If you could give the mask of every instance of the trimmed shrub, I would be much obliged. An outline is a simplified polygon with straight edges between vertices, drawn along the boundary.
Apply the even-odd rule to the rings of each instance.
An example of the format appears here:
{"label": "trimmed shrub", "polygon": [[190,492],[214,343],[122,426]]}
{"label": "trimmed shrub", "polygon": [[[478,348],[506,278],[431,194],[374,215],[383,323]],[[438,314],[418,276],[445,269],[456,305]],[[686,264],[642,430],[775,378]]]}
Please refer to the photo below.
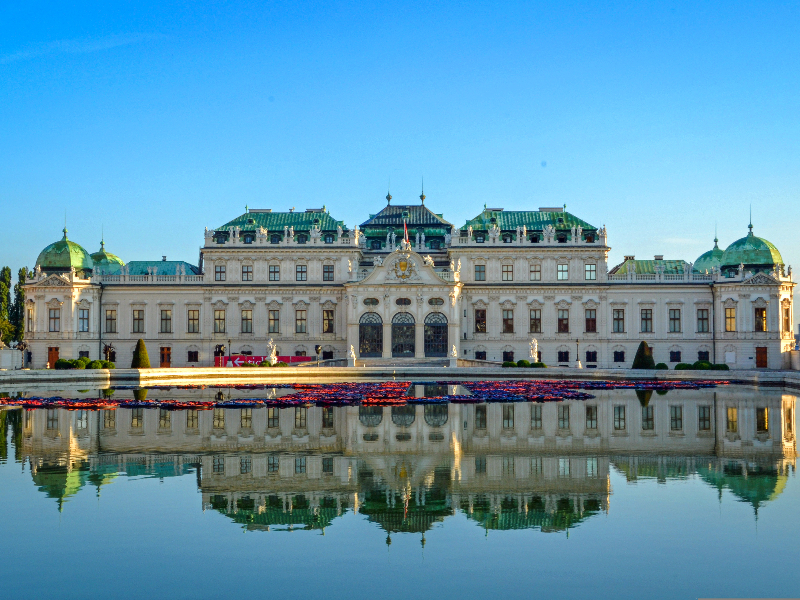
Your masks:
{"label": "trimmed shrub", "polygon": [[77,359],[77,362],[83,363],[84,367],[84,368],[88,368],[86,365],[90,364],[92,361],[87,357],[81,357]]}
{"label": "trimmed shrub", "polygon": [[655,363],[652,354],[652,350],[645,341],[641,341],[636,353],[632,366],[632,369],[655,369]]}
{"label": "trimmed shrub", "polygon": [[533,362],[535,363],[531,363],[530,366],[532,368],[547,368],[547,366],[545,363],[541,362]]}
{"label": "trimmed shrub", "polygon": [[81,370],[86,368],[86,366],[90,362],[86,362],[80,359],[78,359],[70,361],[73,369],[77,369]]}
{"label": "trimmed shrub", "polygon": [[528,360],[522,359],[516,362],[517,366],[517,367],[524,368],[530,368],[531,364]]}
{"label": "trimmed shrub", "polygon": [[506,361],[502,363],[502,367],[505,368],[516,368],[517,366],[518,365],[514,362],[510,361]]}
{"label": "trimmed shrub", "polygon": [[657,395],[662,396],[666,395],[667,394],[669,390],[667,389],[660,389],[656,390]]}
{"label": "trimmed shrub", "polygon": [[102,369],[104,368],[102,360],[94,360],[87,364],[86,367],[88,369]]}
{"label": "trimmed shrub", "polygon": [[59,358],[55,363],[54,368],[58,370],[64,370],[73,369],[72,361],[70,360]]}
{"label": "trimmed shrub", "polygon": [[239,366],[244,367],[251,368],[259,366],[255,363],[243,363]]}
{"label": "trimmed shrub", "polygon": [[697,361],[691,366],[695,370],[709,370],[711,367],[711,363],[707,361]]}
{"label": "trimmed shrub", "polygon": [[663,363],[659,363],[655,365],[655,369],[658,370],[669,370],[669,368],[667,364]]}
{"label": "trimmed shrub", "polygon": [[726,371],[730,370],[730,369],[729,365],[722,363],[720,364],[713,364],[710,366],[710,370],[719,370]]}
{"label": "trimmed shrub", "polygon": [[257,365],[260,367],[269,367],[271,366],[268,360],[264,360]]}
{"label": "trimmed shrub", "polygon": [[102,389],[102,394],[104,398],[108,398],[112,397],[115,391],[116,390],[110,389]]}
{"label": "trimmed shrub", "polygon": [[640,402],[641,406],[646,407],[648,405],[653,393],[653,390],[635,390],[636,395]]}
{"label": "trimmed shrub", "polygon": [[103,365],[102,368],[105,369],[115,369],[115,364],[110,361],[105,360],[101,361]]}
{"label": "trimmed shrub", "polygon": [[134,390],[133,391],[134,399],[141,402],[142,401],[146,400],[147,395],[148,391],[147,389],[136,389]]}
{"label": "trimmed shrub", "polygon": [[280,361],[273,366],[278,367],[287,367],[289,366],[286,362]]}
{"label": "trimmed shrub", "polygon": [[693,369],[693,365],[692,364],[684,363],[679,363],[675,365],[674,369],[677,370],[689,370]]}
{"label": "trimmed shrub", "polygon": [[135,348],[131,365],[131,368],[140,369],[151,368],[146,346],[143,339],[139,339]]}

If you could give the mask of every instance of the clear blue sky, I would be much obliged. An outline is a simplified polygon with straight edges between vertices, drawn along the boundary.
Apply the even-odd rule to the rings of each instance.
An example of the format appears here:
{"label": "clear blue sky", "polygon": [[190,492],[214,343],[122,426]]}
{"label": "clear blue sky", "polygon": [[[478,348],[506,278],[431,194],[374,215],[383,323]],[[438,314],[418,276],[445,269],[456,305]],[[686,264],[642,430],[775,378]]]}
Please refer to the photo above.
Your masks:
{"label": "clear blue sky", "polygon": [[244,206],[279,209],[329,206],[332,215],[352,226],[383,207],[388,180],[396,203],[417,203],[423,175],[428,205],[458,226],[487,204],[516,210],[563,204],[590,223],[609,226],[613,265],[626,253],[648,258],[657,253],[692,261],[711,246],[716,222],[722,247],[745,234],[750,204],[756,233],[777,244],[788,264],[800,265],[794,225],[800,215],[800,4],[771,2],[524,2],[447,3],[157,2],[62,3],[4,2],[0,10],[0,199],[7,232],[0,263],[31,267],[40,249],[59,238],[66,209],[70,238],[95,252],[104,226],[107,247],[125,260],[169,258],[196,262],[204,226],[215,227],[243,212]]}

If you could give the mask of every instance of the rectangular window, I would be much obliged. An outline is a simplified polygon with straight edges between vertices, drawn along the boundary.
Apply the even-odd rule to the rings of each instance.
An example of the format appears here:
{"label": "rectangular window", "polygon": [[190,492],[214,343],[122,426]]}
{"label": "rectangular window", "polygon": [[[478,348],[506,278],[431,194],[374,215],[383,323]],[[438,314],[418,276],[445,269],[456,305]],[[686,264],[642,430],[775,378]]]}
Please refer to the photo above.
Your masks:
{"label": "rectangular window", "polygon": [[616,333],[624,333],[624,309],[612,309],[612,331]]}
{"label": "rectangular window", "polygon": [[475,359],[478,360],[485,360],[487,359],[486,355],[486,351],[475,351]]}
{"label": "rectangular window", "polygon": [[486,456],[475,456],[475,469],[476,475],[486,474],[487,469],[486,460]]}
{"label": "rectangular window", "polygon": [[486,309],[475,309],[475,333],[486,333],[486,329],[487,325],[486,320]]}
{"label": "rectangular window", "polygon": [[738,408],[734,407],[727,407],[726,424],[726,431],[729,433],[738,433]]}
{"label": "rectangular window", "polygon": [[172,333],[172,311],[169,309],[165,309],[160,311],[160,333]]}
{"label": "rectangular window", "polygon": [[296,281],[307,281],[307,265],[296,265]]}
{"label": "rectangular window", "polygon": [[711,427],[711,406],[698,406],[698,427],[699,431],[710,431]]}
{"label": "rectangular window", "polygon": [[105,333],[117,333],[117,311],[114,309],[107,309],[105,312]]}
{"label": "rectangular window", "polygon": [[79,309],[78,314],[78,332],[89,332],[89,309]]}
{"label": "rectangular window", "polygon": [[697,331],[700,333],[708,333],[710,329],[709,328],[709,309],[698,309],[697,314]]}
{"label": "rectangular window", "polygon": [[530,281],[541,281],[541,264],[530,264]]}
{"label": "rectangular window", "polygon": [[646,431],[650,431],[654,430],[654,406],[643,406],[642,409],[642,430]]}
{"label": "rectangular window", "polygon": [[502,312],[502,317],[503,333],[514,333],[514,311],[504,309]]}
{"label": "rectangular window", "polygon": [[587,477],[593,478],[598,476],[598,460],[595,456],[590,458],[587,458],[586,463],[586,471]]}
{"label": "rectangular window", "polygon": [[559,404],[557,408],[558,429],[563,430],[568,430],[570,427],[570,416],[569,405]]}
{"label": "rectangular window", "polygon": [[60,309],[49,309],[49,332],[60,332]]}
{"label": "rectangular window", "polygon": [[280,333],[280,310],[268,310],[268,333]]}
{"label": "rectangular window", "polygon": [[144,323],[144,310],[137,309],[132,311],[132,326],[133,333],[144,333],[145,328]]}
{"label": "rectangular window", "polygon": [[586,362],[589,363],[596,363],[597,361],[597,351],[586,351]]}
{"label": "rectangular window", "polygon": [[595,430],[597,429],[597,417],[598,407],[595,405],[586,405],[586,429]]}
{"label": "rectangular window", "polygon": [[615,405],[613,408],[613,417],[614,429],[618,431],[625,430],[626,428],[626,407],[623,405]]}
{"label": "rectangular window", "polygon": [[567,458],[558,458],[558,477],[570,477],[570,460]]}
{"label": "rectangular window", "polygon": [[558,362],[561,363],[568,363],[569,361],[569,351],[558,350],[557,354]]}
{"label": "rectangular window", "polygon": [[531,428],[539,430],[543,428],[542,417],[542,405],[537,403],[533,403],[531,407]]}
{"label": "rectangular window", "polygon": [[698,351],[698,361],[702,361],[709,362],[710,360],[710,352],[708,351]]}
{"label": "rectangular window", "polygon": [[502,281],[513,281],[513,265],[502,265]]}
{"label": "rectangular window", "polygon": [[765,407],[761,408],[756,408],[756,433],[760,434],[767,433],[769,429],[768,416],[768,408]]}
{"label": "rectangular window", "polygon": [[243,309],[241,312],[241,333],[253,333],[253,318],[251,309]]}
{"label": "rectangular window", "polygon": [[306,418],[308,414],[308,409],[304,406],[294,406],[294,429],[306,429]]}
{"label": "rectangular window", "polygon": [[502,407],[502,415],[503,429],[514,429],[514,410],[515,408],[513,404],[504,404]]}
{"label": "rectangular window", "polygon": [[187,353],[187,362],[190,363],[195,363],[199,362],[199,351],[195,350],[188,350]]}
{"label": "rectangular window", "polygon": [[480,264],[476,264],[474,268],[475,270],[475,281],[486,281],[486,269],[485,265]]}
{"label": "rectangular window", "polygon": [[670,427],[671,431],[680,431],[683,429],[682,414],[682,406],[670,406]]}
{"label": "rectangular window", "polygon": [[682,360],[682,352],[680,351],[672,351],[672,349],[669,353],[670,358],[670,362],[680,363]]}
{"label": "rectangular window", "polygon": [[755,308],[755,332],[767,332],[767,319],[766,308]]}
{"label": "rectangular window", "polygon": [[295,318],[296,326],[296,333],[307,333],[307,310],[296,310],[296,320]]}
{"label": "rectangular window", "polygon": [[245,408],[240,410],[240,427],[243,429],[252,428],[252,408]]}
{"label": "rectangular window", "polygon": [[[34,328],[34,314],[33,309],[28,308],[30,309],[27,309],[27,330],[28,332],[32,332]],[[112,332],[116,334],[116,331]]]}
{"label": "rectangular window", "polygon": [[279,409],[274,407],[269,407],[267,410],[267,428],[279,428]]}
{"label": "rectangular window", "polygon": [[131,428],[143,428],[143,410],[145,409],[139,408],[131,409]]}
{"label": "rectangular window", "polygon": [[593,333],[597,331],[596,309],[585,309],[585,331],[589,333]]}
{"label": "rectangular window", "polygon": [[279,473],[279,455],[268,455],[268,473]]}
{"label": "rectangular window", "polygon": [[323,281],[330,282],[334,281],[334,265],[323,265]]}
{"label": "rectangular window", "polygon": [[481,405],[475,407],[475,430],[485,430],[487,427],[487,409],[486,405]]}
{"label": "rectangular window", "polygon": [[199,333],[200,331],[199,309],[191,309],[187,311],[187,333]]}
{"label": "rectangular window", "polygon": [[333,407],[322,407],[322,427],[325,429],[332,429],[334,426],[334,411]]}
{"label": "rectangular window", "polygon": [[247,474],[252,472],[252,457],[248,456],[243,456],[245,457],[240,457],[240,474]]}
{"label": "rectangular window", "polygon": [[212,459],[212,469],[213,473],[224,474],[225,469],[224,456],[214,456]]}
{"label": "rectangular window", "polygon": [[596,280],[597,269],[596,264],[585,264],[585,280]]}
{"label": "rectangular window", "polygon": [[171,429],[171,411],[164,409],[159,409],[159,426],[158,424],[159,429]]}
{"label": "rectangular window", "polygon": [[669,332],[674,333],[681,332],[681,309],[669,309]]}
{"label": "rectangular window", "polygon": [[224,429],[225,425],[225,410],[221,408],[214,408],[213,411],[213,419],[212,423],[213,429]]}
{"label": "rectangular window", "polygon": [[531,457],[531,476],[541,476],[543,473],[543,459],[540,455],[539,457]]}
{"label": "rectangular window", "polygon": [[783,307],[783,331],[787,332],[791,332],[792,330],[791,324],[790,311],[789,307]]}
{"label": "rectangular window", "polygon": [[196,409],[190,409],[186,411],[186,429],[197,429],[199,425],[199,411]]}
{"label": "rectangular window", "polygon": [[725,332],[736,332],[736,309],[732,307],[730,308],[725,308]]}
{"label": "rectangular window", "polygon": [[47,409],[46,420],[46,430],[58,430],[58,409]]}
{"label": "rectangular window", "polygon": [[269,281],[280,281],[280,265],[269,265]]}
{"label": "rectangular window", "polygon": [[215,281],[226,281],[226,265],[215,265]]}
{"label": "rectangular window", "polygon": [[502,476],[513,476],[515,471],[515,467],[514,456],[502,456]]}
{"label": "rectangular window", "polygon": [[103,425],[104,429],[112,430],[116,429],[116,410],[104,410],[103,413],[104,418]]}
{"label": "rectangular window", "polygon": [[615,363],[620,363],[625,362],[625,352],[623,351],[614,351],[613,354],[613,358]]}
{"label": "rectangular window", "polygon": [[253,281],[253,265],[242,265],[241,269],[242,281]]}
{"label": "rectangular window", "polygon": [[530,326],[529,333],[541,333],[542,329],[541,316],[541,309],[530,309]]}
{"label": "rectangular window", "polygon": [[306,473],[306,457],[296,457],[295,460],[295,474],[302,474]]}
{"label": "rectangular window", "polygon": [[569,268],[568,264],[557,264],[557,280],[569,280]]}
{"label": "rectangular window", "polygon": [[327,333],[331,334],[334,333],[334,309],[323,309],[323,328],[322,333]]}
{"label": "rectangular window", "polygon": [[226,311],[223,309],[215,309],[214,312],[214,333],[225,333],[226,329]]}
{"label": "rectangular window", "polygon": [[557,329],[558,333],[569,333],[569,309],[558,309],[557,314]]}
{"label": "rectangular window", "polygon": [[333,457],[322,457],[322,474],[333,474],[334,468],[334,461]]}
{"label": "rectangular window", "polygon": [[653,309],[641,309],[641,333],[653,333]]}
{"label": "rectangular window", "polygon": [[514,356],[514,352],[512,351],[503,351],[502,354],[502,358],[503,362],[513,362],[515,361]]}

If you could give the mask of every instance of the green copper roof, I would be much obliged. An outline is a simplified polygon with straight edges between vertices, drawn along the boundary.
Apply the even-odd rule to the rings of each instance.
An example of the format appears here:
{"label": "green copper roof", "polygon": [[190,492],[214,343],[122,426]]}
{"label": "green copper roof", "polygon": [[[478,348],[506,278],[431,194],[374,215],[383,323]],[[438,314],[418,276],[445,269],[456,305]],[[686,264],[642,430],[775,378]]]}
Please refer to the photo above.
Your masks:
{"label": "green copper roof", "polygon": [[183,264],[186,275],[193,275],[200,274],[199,268],[185,261],[165,261],[130,261],[127,265],[129,275],[148,275],[148,268],[152,267],[156,268],[156,275],[176,275],[178,266]]}
{"label": "green copper roof", "polygon": [[95,270],[104,274],[117,274],[125,263],[117,256],[108,252],[105,250],[104,241],[101,241],[101,246],[99,251],[90,255],[94,264]]}
{"label": "green copper roof", "polygon": [[445,220],[441,214],[434,213],[424,205],[388,205],[375,215],[370,215],[369,219],[361,224],[361,228],[371,229],[377,227],[385,228],[387,227],[402,228],[405,221],[409,228],[437,226],[444,228],[449,232],[452,224]]}
{"label": "green copper roof", "polygon": [[695,262],[693,268],[693,272],[698,273],[711,273],[715,268],[719,268],[721,264],[721,260],[724,252],[717,245],[718,241],[715,237],[714,242],[714,247],[710,250],[702,254]]}
{"label": "green copper roof", "polygon": [[295,231],[310,231],[316,219],[321,231],[336,231],[339,225],[345,230],[347,229],[343,222],[333,219],[328,212],[323,209],[322,211],[300,212],[269,212],[249,211],[216,229],[225,231],[230,227],[238,227],[243,231],[256,231],[260,226],[271,232],[282,232],[284,227],[294,227]]}
{"label": "green copper roof", "polygon": [[755,236],[752,232],[752,224],[748,235],[732,243],[725,251],[721,259],[721,269],[737,269],[741,263],[747,268],[764,268],[770,270],[776,265],[783,265],[784,263],[780,253],[776,247],[768,241]]}
{"label": "green copper roof", "polygon": [[663,274],[683,274],[686,262],[682,260],[640,260],[630,259],[612,268],[608,273],[612,275],[624,275],[630,272],[638,274],[655,274],[657,265],[663,266]]}
{"label": "green copper roof", "polygon": [[36,261],[36,265],[40,267],[44,272],[63,272],[68,271],[73,267],[77,271],[93,270],[93,262],[91,257],[87,251],[78,244],[68,240],[67,235],[67,229],[64,227],[62,239],[46,247],[39,255]]}
{"label": "green copper roof", "polygon": [[558,230],[569,230],[573,227],[579,226],[585,230],[594,230],[598,228],[567,212],[515,211],[484,209],[484,211],[474,218],[467,221],[461,229],[466,229],[470,226],[475,230],[483,230],[488,229],[496,223],[501,230],[508,231],[515,230],[524,226],[529,230],[543,230],[547,225],[551,225]]}

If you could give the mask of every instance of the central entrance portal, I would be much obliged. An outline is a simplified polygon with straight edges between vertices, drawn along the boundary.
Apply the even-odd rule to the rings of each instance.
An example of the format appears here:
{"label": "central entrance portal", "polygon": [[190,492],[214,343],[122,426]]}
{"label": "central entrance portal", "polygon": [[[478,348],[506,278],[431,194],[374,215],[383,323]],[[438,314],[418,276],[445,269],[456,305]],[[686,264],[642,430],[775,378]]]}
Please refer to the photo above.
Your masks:
{"label": "central entrance portal", "polygon": [[359,324],[359,355],[362,357],[381,357],[383,345],[383,326],[381,316],[373,312],[369,312],[362,315]]}
{"label": "central entrance portal", "polygon": [[432,312],[425,318],[424,329],[424,349],[426,357],[447,357],[448,335],[448,330],[447,319],[445,315],[437,312]]}
{"label": "central entrance portal", "polygon": [[414,318],[410,313],[404,312],[400,312],[395,315],[392,320],[392,357],[406,357],[413,358],[415,354],[415,322]]}

